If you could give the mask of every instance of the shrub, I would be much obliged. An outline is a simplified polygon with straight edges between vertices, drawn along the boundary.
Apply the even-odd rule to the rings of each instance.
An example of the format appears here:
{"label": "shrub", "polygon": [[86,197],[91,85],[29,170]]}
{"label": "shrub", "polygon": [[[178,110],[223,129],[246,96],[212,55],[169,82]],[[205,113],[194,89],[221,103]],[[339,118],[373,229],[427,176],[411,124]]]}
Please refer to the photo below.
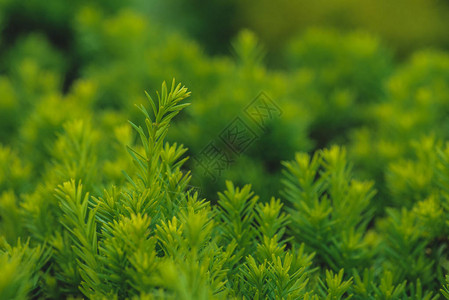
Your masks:
{"label": "shrub", "polygon": [[[319,299],[435,299],[449,294],[447,251],[449,152],[447,144],[448,64],[447,52],[433,50],[419,51],[403,62],[394,61],[390,50],[368,33],[313,29],[295,37],[285,49],[280,49],[276,62],[286,62],[286,68],[265,63],[272,60],[257,36],[247,29],[239,32],[230,45],[233,56],[209,56],[201,46],[145,9],[157,4],[105,2],[87,3],[75,1],[70,8],[31,1],[19,5],[12,1],[0,1],[3,26],[0,65],[0,262],[4,272],[0,275],[0,298],[107,298],[122,299],[157,298],[210,299],[220,298]],[[193,91],[192,95],[181,85],[164,85],[154,101],[142,92],[145,86],[153,86],[174,76],[181,78]],[[217,148],[225,165],[205,169],[211,145]],[[38,16],[30,16],[34,10],[50,17],[40,25]],[[30,21],[10,31],[22,16]],[[179,115],[186,97],[193,104]],[[243,143],[235,134],[245,128]],[[64,40],[56,39],[63,32]]]}
{"label": "shrub", "polygon": [[[0,228],[2,235],[0,257],[5,274],[1,277],[0,292],[3,298],[18,299],[30,297],[60,298],[64,297],[111,298],[156,298],[208,299],[223,298],[341,299],[351,297],[357,299],[392,298],[435,299],[439,296],[433,293],[439,286],[446,269],[444,240],[448,230],[445,214],[449,164],[448,151],[430,143],[426,151],[438,153],[430,165],[439,184],[428,183],[429,196],[409,209],[403,207],[388,209],[386,217],[374,217],[373,183],[354,179],[344,148],[336,146],[312,154],[297,153],[294,160],[284,162],[284,200],[273,198],[259,200],[249,185],[238,187],[228,180],[215,205],[204,199],[190,186],[191,174],[183,168],[186,150],[182,145],[170,144],[165,141],[171,121],[188,103],[183,102],[191,93],[174,82],[169,89],[164,82],[155,102],[147,93],[149,106],[137,106],[144,116],[144,127],[130,122],[139,142],[127,145],[127,155],[121,147],[111,147],[116,142],[100,128],[93,128],[88,119],[67,122],[56,139],[43,175],[26,190],[19,178],[31,176],[26,172],[11,176],[11,180],[2,180],[5,189],[0,198]],[[99,172],[106,163],[121,165],[125,171],[121,181],[106,173]],[[6,155],[19,161],[10,169],[12,174],[23,168],[20,161],[10,150],[4,149]],[[119,142],[125,148],[130,132],[122,126],[116,129],[125,135]],[[427,156],[419,154],[415,163],[420,165]],[[103,147],[100,141],[111,146]]]}

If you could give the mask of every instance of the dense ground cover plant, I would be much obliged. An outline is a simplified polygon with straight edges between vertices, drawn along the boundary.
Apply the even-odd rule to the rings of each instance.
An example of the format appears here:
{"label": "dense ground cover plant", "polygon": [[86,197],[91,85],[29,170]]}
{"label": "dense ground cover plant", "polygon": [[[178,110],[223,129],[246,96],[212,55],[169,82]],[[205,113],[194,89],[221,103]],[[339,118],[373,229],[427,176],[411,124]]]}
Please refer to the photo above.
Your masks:
{"label": "dense ground cover plant", "polygon": [[[255,34],[245,29],[236,35],[229,46],[233,56],[211,56],[196,42],[147,14],[143,3],[95,2],[74,1],[70,9],[55,2],[28,1],[22,5],[10,0],[0,2],[0,20],[3,24],[0,48],[0,278],[0,299],[49,298],[81,298],[268,299],[437,299],[440,295],[449,299],[448,226],[449,150],[448,146],[449,56],[445,51],[421,50],[402,62],[395,61],[391,50],[375,37],[363,32],[344,32],[326,29],[311,29],[294,37],[275,59],[283,68],[267,68],[264,47]],[[213,179],[196,161],[209,143],[219,141],[224,129],[238,119],[248,126],[258,137]],[[246,110],[261,95],[276,107],[273,119],[255,122]],[[146,97],[142,91],[174,76],[183,80],[193,91],[192,95],[183,87],[174,83],[162,86],[159,94]],[[186,105],[187,96],[192,105],[174,118]],[[40,23],[35,10],[46,18]],[[29,23],[18,24],[24,17]]]}
{"label": "dense ground cover plant", "polygon": [[[389,208],[385,217],[375,219],[375,226],[370,225],[375,215],[373,182],[355,180],[344,148],[336,146],[318,151],[313,155],[297,153],[294,160],[284,162],[283,199],[259,199],[248,184],[239,188],[228,180],[215,205],[200,196],[190,184],[191,174],[183,168],[186,149],[181,145],[165,142],[171,120],[187,105],[183,100],[191,93],[173,81],[169,88],[164,82],[155,102],[147,93],[148,104],[137,106],[144,117],[143,125],[120,125],[114,129],[122,139],[118,141],[99,128],[93,128],[89,118],[66,122],[50,153],[51,160],[44,163],[45,172],[38,183],[28,179],[32,172],[11,149],[4,148],[2,166],[11,171],[2,179],[3,191],[0,197],[2,277],[0,287],[1,299],[18,299],[30,297],[85,297],[93,299],[114,298],[165,298],[200,299],[233,298],[339,299],[350,297],[358,299],[435,299],[446,271],[447,197],[449,161],[447,149],[430,139],[426,150],[404,165],[426,165],[433,180],[429,180],[420,200],[409,207]],[[105,171],[116,163],[124,170],[121,176]],[[408,179],[391,177],[399,185]],[[132,139],[131,126],[137,139]]]}

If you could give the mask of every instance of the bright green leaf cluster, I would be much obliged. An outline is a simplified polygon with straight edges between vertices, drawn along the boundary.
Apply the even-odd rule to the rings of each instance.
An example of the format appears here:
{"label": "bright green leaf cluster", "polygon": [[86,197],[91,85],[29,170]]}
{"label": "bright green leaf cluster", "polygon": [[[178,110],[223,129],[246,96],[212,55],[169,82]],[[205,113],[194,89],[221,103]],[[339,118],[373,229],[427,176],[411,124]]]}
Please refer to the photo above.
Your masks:
{"label": "bright green leaf cluster", "polygon": [[[443,188],[449,179],[448,148],[438,148],[439,143],[430,143],[428,148],[420,148],[415,161],[400,163],[395,169],[412,164],[427,166],[438,182],[427,182],[424,191],[429,191],[425,199],[416,202],[409,208],[389,208],[385,217],[374,219],[374,183],[355,179],[344,148],[336,146],[311,154],[297,153],[294,160],[285,162],[283,199],[259,199],[248,184],[240,188],[228,180],[215,205],[204,199],[190,186],[191,173],[183,168],[185,147],[164,142],[173,117],[189,104],[181,102],[191,94],[185,88],[174,82],[169,89],[164,82],[156,102],[147,94],[151,115],[145,106],[139,106],[145,120],[145,127],[132,123],[138,142],[127,145],[129,163],[119,164],[124,167],[123,180],[108,182],[109,177],[100,170],[106,166],[127,160],[117,158],[125,154],[125,145],[114,147],[118,139],[111,135],[107,139],[86,120],[68,121],[56,139],[40,183],[26,193],[6,181],[9,190],[1,195],[0,208],[2,241],[0,255],[4,272],[0,278],[0,293],[4,299],[80,297],[92,299],[149,299],[160,298],[193,299],[435,299],[439,296],[431,291],[441,286],[443,295],[448,295],[447,287],[438,284],[448,265],[443,261],[445,250],[438,242],[448,230],[447,211],[447,190]],[[128,132],[121,126],[116,126],[116,132],[125,133],[118,140],[129,141]],[[391,186],[399,186],[392,181],[405,178],[391,176]],[[429,162],[430,153],[437,153]]]}

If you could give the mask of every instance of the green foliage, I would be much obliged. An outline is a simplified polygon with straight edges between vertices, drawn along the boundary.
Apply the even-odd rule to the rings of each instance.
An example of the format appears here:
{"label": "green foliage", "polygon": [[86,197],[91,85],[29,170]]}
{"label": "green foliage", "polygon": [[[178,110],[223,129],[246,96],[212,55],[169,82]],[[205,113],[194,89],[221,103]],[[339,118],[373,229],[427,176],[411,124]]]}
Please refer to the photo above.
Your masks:
{"label": "green foliage", "polygon": [[[430,143],[428,148],[420,148],[413,165],[426,164],[439,183],[427,182],[427,196],[410,207],[391,208],[371,226],[375,207],[372,201],[375,194],[373,183],[355,179],[344,148],[336,146],[312,154],[297,153],[294,160],[284,162],[284,196],[287,202],[272,197],[270,201],[261,201],[248,184],[241,188],[228,181],[224,192],[218,194],[218,202],[214,205],[203,199],[190,186],[190,172],[183,170],[185,147],[164,142],[173,117],[189,104],[181,102],[191,94],[174,81],[169,89],[164,82],[155,102],[147,93],[150,112],[142,105],[137,106],[143,115],[145,128],[130,121],[138,142],[126,147],[133,164],[123,164],[125,180],[113,185],[105,184],[109,178],[97,172],[99,167],[125,153],[121,147],[106,150],[99,142],[101,135],[84,120],[67,122],[56,139],[40,183],[33,182],[32,191],[25,194],[21,186],[5,182],[8,191],[2,194],[0,207],[3,263],[6,273],[0,290],[8,299],[14,295],[17,299],[42,295],[46,297],[131,298],[219,299],[224,298],[265,299],[437,299],[431,290],[436,288],[447,267],[444,257],[446,249],[442,243],[449,222],[445,217],[448,208],[445,184],[449,179],[447,147],[438,151],[438,143]],[[430,153],[439,153],[432,160],[428,160]],[[120,126],[117,131],[130,134]],[[21,243],[22,238],[30,239],[26,244]]]}
{"label": "green foliage", "polygon": [[7,243],[3,238],[0,245],[0,260],[2,268],[2,273],[0,279],[0,297],[3,299],[26,299],[32,295],[37,296],[41,295],[42,291],[39,289],[41,277],[39,273],[43,271],[44,265],[50,256],[50,252],[46,249],[44,245],[33,248],[29,247],[29,242],[23,243],[18,239],[17,246],[13,247]]}
{"label": "green foliage", "polygon": [[293,162],[286,162],[285,198],[292,204],[288,210],[291,216],[290,229],[297,240],[304,243],[317,253],[317,259],[320,263],[324,263],[336,271],[343,267],[351,268],[367,266],[373,254],[366,245],[367,241],[365,235],[367,226],[371,219],[370,202],[374,195],[371,182],[362,182],[352,179],[350,168],[347,163],[345,150],[336,146],[318,153],[312,157],[303,153],[298,153]]}
{"label": "green foliage", "polygon": [[[251,30],[239,31],[228,47],[234,56],[208,56],[202,47],[174,27],[188,17],[181,13],[173,20],[174,11],[193,9],[188,5],[106,1],[73,1],[70,8],[55,1],[18,3],[0,0],[0,22],[2,26],[0,53],[0,299],[77,299],[418,299],[435,300],[441,295],[449,299],[448,277],[449,191],[448,99],[449,62],[447,52],[434,50],[419,51],[400,62],[394,60],[393,51],[372,35],[360,31],[350,33],[334,30],[311,29],[297,35],[276,53],[276,59]],[[238,118],[256,137],[245,150],[233,155],[233,161],[212,179],[196,160],[211,141],[227,154],[233,153],[221,139],[225,128]],[[246,110],[262,94],[279,108],[278,114],[266,120],[254,120]],[[146,86],[163,85],[157,95],[141,93]],[[191,86],[193,94],[180,84],[164,82],[174,76]],[[156,12],[172,7],[167,21]],[[198,12],[200,16],[213,19],[213,13]],[[221,8],[246,5],[221,3]],[[181,113],[190,104],[184,102],[189,96],[193,105]],[[194,23],[187,30],[201,30]]]}

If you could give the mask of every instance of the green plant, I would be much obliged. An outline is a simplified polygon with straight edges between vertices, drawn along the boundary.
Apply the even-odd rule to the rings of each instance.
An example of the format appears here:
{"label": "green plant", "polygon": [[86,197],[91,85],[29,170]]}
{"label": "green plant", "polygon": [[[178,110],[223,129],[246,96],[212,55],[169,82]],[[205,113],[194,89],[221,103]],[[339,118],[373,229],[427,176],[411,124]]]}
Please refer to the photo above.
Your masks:
{"label": "green plant", "polygon": [[[447,145],[448,57],[444,51],[422,50],[403,61],[394,60],[391,49],[368,33],[318,29],[308,30],[292,39],[276,60],[255,33],[242,29],[231,42],[232,56],[207,56],[202,46],[175,28],[187,19],[157,16],[158,4],[74,1],[70,10],[54,1],[18,3],[0,0],[1,43],[0,58],[0,243],[0,298],[185,299],[432,299],[448,295],[448,223],[449,149]],[[197,160],[211,141],[218,144],[223,153],[232,155],[232,161],[213,178],[203,170]],[[233,149],[223,141],[224,130],[237,119],[256,136],[245,150]],[[195,92],[191,95],[182,85],[163,85],[157,97],[143,94],[142,89],[173,77],[180,78]],[[257,103],[256,111],[271,118],[259,119],[248,113],[248,107]],[[189,96],[193,105],[180,114]],[[47,17],[41,24],[37,12]],[[272,111],[263,105],[271,102]]]}
{"label": "green plant", "polygon": [[[191,94],[174,81],[169,89],[164,82],[155,102],[147,93],[150,111],[143,105],[137,106],[144,116],[145,127],[130,122],[138,141],[127,146],[127,155],[123,148],[100,147],[101,134],[90,126],[88,120],[71,121],[64,125],[64,132],[55,140],[50,162],[46,163],[42,182],[36,182],[26,190],[19,188],[24,183],[7,184],[9,190],[0,197],[0,230],[2,237],[0,256],[7,275],[0,278],[0,294],[7,298],[44,297],[48,298],[85,297],[92,299],[114,298],[239,299],[346,299],[437,299],[431,290],[436,288],[446,266],[441,260],[446,250],[439,242],[448,226],[444,213],[447,208],[445,183],[448,179],[447,149],[437,150],[438,155],[432,167],[440,183],[432,187],[433,191],[427,199],[419,201],[409,209],[390,208],[386,217],[377,219],[373,226],[373,183],[354,179],[344,148],[336,146],[312,154],[297,153],[294,160],[284,163],[285,204],[281,199],[259,200],[248,184],[240,188],[228,181],[216,205],[202,198],[189,184],[192,175],[183,168],[185,147],[165,141],[173,117],[189,104],[181,102]],[[94,175],[99,166],[119,163],[125,170],[122,181],[117,181],[107,173]],[[124,133],[123,141],[129,141],[129,132],[118,126],[118,132]],[[116,159],[124,155],[131,159],[128,164]],[[427,155],[418,155],[418,159],[426,159]],[[425,151],[435,151],[433,146]]]}

